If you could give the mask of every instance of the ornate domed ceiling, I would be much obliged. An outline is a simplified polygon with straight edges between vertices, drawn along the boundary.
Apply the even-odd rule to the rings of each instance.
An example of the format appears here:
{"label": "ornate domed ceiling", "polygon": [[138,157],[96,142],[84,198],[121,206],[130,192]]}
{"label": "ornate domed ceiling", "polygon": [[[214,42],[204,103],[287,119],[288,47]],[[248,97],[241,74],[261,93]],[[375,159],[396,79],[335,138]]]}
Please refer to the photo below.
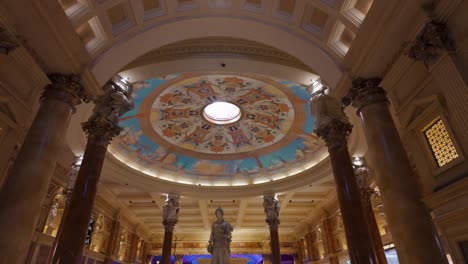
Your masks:
{"label": "ornate domed ceiling", "polygon": [[[221,186],[254,184],[287,177],[309,168],[318,162],[314,155],[322,146],[322,142],[313,133],[315,121],[310,114],[309,105],[310,96],[305,87],[287,80],[283,80],[259,75],[219,72],[183,73],[148,80],[134,84],[133,89],[135,108],[121,117],[120,124],[124,129],[120,136],[114,139],[109,150],[117,159],[131,167],[152,176],[171,181],[183,183]],[[231,108],[239,112],[222,112],[229,109],[217,108],[215,102],[231,103]],[[218,122],[216,114],[226,114],[220,118],[228,118],[234,113],[231,122]],[[211,108],[216,110],[207,114],[204,110]]]}

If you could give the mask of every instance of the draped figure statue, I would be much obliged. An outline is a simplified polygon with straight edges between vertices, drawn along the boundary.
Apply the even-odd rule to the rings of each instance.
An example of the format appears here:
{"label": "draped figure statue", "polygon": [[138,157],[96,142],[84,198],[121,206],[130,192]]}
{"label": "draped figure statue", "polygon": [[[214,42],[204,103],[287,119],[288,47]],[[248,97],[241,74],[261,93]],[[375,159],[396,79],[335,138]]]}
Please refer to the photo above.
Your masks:
{"label": "draped figure statue", "polygon": [[211,264],[230,264],[230,243],[231,241],[233,228],[230,223],[223,219],[224,213],[223,208],[219,207],[215,210],[216,220],[212,225],[208,248],[208,252],[212,254],[212,260]]}

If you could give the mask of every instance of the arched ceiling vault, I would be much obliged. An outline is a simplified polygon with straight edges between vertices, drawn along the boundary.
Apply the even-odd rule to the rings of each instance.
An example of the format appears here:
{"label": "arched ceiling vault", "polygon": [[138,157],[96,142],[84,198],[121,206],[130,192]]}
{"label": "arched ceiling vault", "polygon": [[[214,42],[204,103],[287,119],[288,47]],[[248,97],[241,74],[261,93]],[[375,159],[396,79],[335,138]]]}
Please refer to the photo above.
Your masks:
{"label": "arched ceiling vault", "polygon": [[[224,59],[239,59],[260,61],[264,62],[277,64],[309,72],[314,73],[313,69],[306,65],[299,59],[290,55],[285,52],[267,45],[252,41],[245,40],[227,37],[206,37],[208,38],[191,39],[178,42],[172,43],[149,52],[137,58],[128,64],[122,69],[123,71],[151,64],[171,61],[201,58],[218,58],[220,62]],[[220,64],[213,67],[221,66]]]}
{"label": "arched ceiling vault", "polygon": [[299,59],[332,86],[337,84],[342,74],[341,64],[349,49],[359,28],[372,5],[373,0],[276,0],[272,1],[258,0],[176,0],[172,1],[154,0],[139,0],[135,1],[121,0],[60,0],[62,7],[93,60],[92,71],[101,85],[118,71],[137,58],[151,51],[166,45],[184,40],[211,37],[229,37],[248,40],[266,44],[283,51]]}
{"label": "arched ceiling vault", "polygon": [[[183,87],[201,83],[207,80],[215,86],[224,87],[226,79],[235,80],[238,85],[239,78],[249,83],[262,82],[260,86],[272,94],[306,85],[318,77],[334,88],[343,76],[342,64],[359,28],[371,6],[373,0],[213,0],[61,0],[61,5],[91,58],[91,71],[100,86],[117,73],[131,77],[130,81],[155,83],[165,80],[174,80],[174,85],[169,85],[160,91],[177,91],[177,85]],[[259,195],[266,191],[275,191],[279,193],[284,213],[283,230],[293,231],[314,215],[325,202],[334,199],[334,186],[326,151],[323,146],[314,152],[315,164],[303,170],[298,170],[287,177],[262,177],[269,179],[256,182],[254,177],[243,186],[237,186],[235,181],[219,185],[199,180],[191,181],[187,172],[168,180],[156,172],[154,177],[144,169],[127,166],[126,161],[108,153],[102,177],[102,187],[111,192],[153,231],[160,231],[161,193],[178,192],[183,194],[183,206],[187,212],[193,209],[193,214],[183,219],[196,220],[197,224],[180,222],[180,230],[196,230],[204,227],[210,220],[211,209],[220,204],[229,202],[232,206],[222,205],[232,211],[226,215],[240,227],[252,230],[264,225],[261,204],[262,199]],[[71,148],[79,149],[84,146],[85,138],[78,127],[89,116],[92,106],[81,106],[71,123],[67,137]],[[300,118],[302,109],[308,104],[306,99],[299,103],[297,94],[284,94],[284,98],[302,107],[293,110]],[[302,136],[305,125],[292,130],[294,136]],[[259,168],[257,174],[273,174],[266,168]],[[240,171],[233,173],[234,178],[248,178]],[[227,64],[227,70],[219,69],[221,60]],[[352,137],[354,148],[362,138]],[[151,103],[152,107],[161,100],[156,97]],[[182,74],[167,79],[168,74]],[[273,100],[266,106],[275,108]],[[286,85],[285,79],[296,83]],[[260,67],[264,72],[252,70]],[[153,85],[151,89],[158,90],[158,86]],[[257,163],[262,164],[261,158],[257,158]],[[275,103],[282,103],[277,97]]]}

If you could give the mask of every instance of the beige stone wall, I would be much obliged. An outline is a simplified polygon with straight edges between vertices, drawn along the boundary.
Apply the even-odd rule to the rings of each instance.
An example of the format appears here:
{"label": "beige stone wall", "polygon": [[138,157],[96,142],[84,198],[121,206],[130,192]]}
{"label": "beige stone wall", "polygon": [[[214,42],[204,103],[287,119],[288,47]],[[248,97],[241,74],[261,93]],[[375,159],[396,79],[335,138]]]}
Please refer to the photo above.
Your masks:
{"label": "beige stone wall", "polygon": [[[468,99],[468,21],[466,15],[468,11],[468,1],[462,1],[442,2],[435,6],[435,20],[447,24],[450,38],[453,42],[455,49],[444,51],[440,57],[431,65],[426,65],[421,61],[414,62],[406,54],[407,48],[403,46],[401,52],[397,57],[385,76],[382,84],[388,93],[397,123],[407,151],[414,167],[414,176],[418,178],[420,188],[414,192],[419,192],[431,211],[446,252],[452,256],[454,263],[464,263],[458,242],[468,239],[468,193],[462,190],[466,189],[468,178],[468,164],[466,160],[468,152]],[[455,147],[458,154],[458,158],[439,168],[423,132],[436,118],[441,118]]]}

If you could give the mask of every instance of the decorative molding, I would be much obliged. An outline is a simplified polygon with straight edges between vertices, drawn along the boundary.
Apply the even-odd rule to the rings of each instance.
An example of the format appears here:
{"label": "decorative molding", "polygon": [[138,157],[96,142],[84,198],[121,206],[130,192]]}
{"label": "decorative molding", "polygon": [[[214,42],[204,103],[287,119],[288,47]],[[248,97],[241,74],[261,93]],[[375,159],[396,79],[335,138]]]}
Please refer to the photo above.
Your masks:
{"label": "decorative molding", "polygon": [[95,101],[95,107],[92,115],[87,122],[82,123],[83,130],[90,138],[92,140],[101,145],[106,146],[109,144],[113,137],[119,135],[122,130],[122,128],[118,126],[120,116],[134,108],[133,107],[133,101],[131,97],[131,86],[124,82],[112,80],[107,83],[104,87],[105,95],[99,96]]}
{"label": "decorative molding", "polygon": [[379,83],[381,82],[381,78],[372,78],[366,79],[362,78],[358,78],[352,81],[352,87],[347,95],[343,97],[342,101],[345,106],[352,104],[357,110],[359,112],[361,108],[371,104],[377,103],[388,102],[386,95],[386,93],[383,88],[379,87]]}
{"label": "decorative molding", "polygon": [[280,223],[279,214],[280,210],[280,206],[279,201],[276,194],[270,193],[263,195],[264,200],[263,205],[266,216],[265,222],[269,225],[270,229],[277,230]]}
{"label": "decorative molding", "polygon": [[454,50],[454,44],[449,36],[449,32],[447,27],[445,24],[436,22],[432,20],[427,23],[421,31],[412,44],[407,53],[408,56],[415,61],[423,61],[428,68],[435,64],[435,63],[446,51],[450,51]]}
{"label": "decorative molding", "polygon": [[352,130],[352,126],[349,122],[345,122],[341,120],[335,119],[329,123],[315,129],[315,133],[319,136],[325,141],[328,148],[331,149],[345,147],[347,146],[347,138]]}
{"label": "decorative molding", "polygon": [[210,57],[217,58],[223,57],[230,58],[247,58],[262,61],[275,63],[314,73],[315,72],[297,58],[286,53],[278,49],[257,42],[226,37],[209,37],[197,39],[186,40],[170,44],[149,52],[133,61],[123,68],[125,70],[163,61],[169,61],[195,57],[210,58]]}
{"label": "decorative molding", "polygon": [[44,92],[41,97],[41,100],[52,98],[69,104],[75,112],[75,106],[79,104],[83,101],[88,102],[90,101],[89,97],[85,91],[84,87],[80,84],[80,78],[76,75],[72,74],[70,75],[66,75],[58,73],[52,73],[48,75],[48,76],[51,81],[51,84],[49,84]]}
{"label": "decorative molding", "polygon": [[324,140],[329,150],[334,148],[345,147],[347,146],[347,138],[352,130],[352,126],[343,111],[343,108],[341,104],[336,98],[326,95],[322,95],[314,98],[311,103],[311,112],[316,116],[316,126],[315,133]]}

